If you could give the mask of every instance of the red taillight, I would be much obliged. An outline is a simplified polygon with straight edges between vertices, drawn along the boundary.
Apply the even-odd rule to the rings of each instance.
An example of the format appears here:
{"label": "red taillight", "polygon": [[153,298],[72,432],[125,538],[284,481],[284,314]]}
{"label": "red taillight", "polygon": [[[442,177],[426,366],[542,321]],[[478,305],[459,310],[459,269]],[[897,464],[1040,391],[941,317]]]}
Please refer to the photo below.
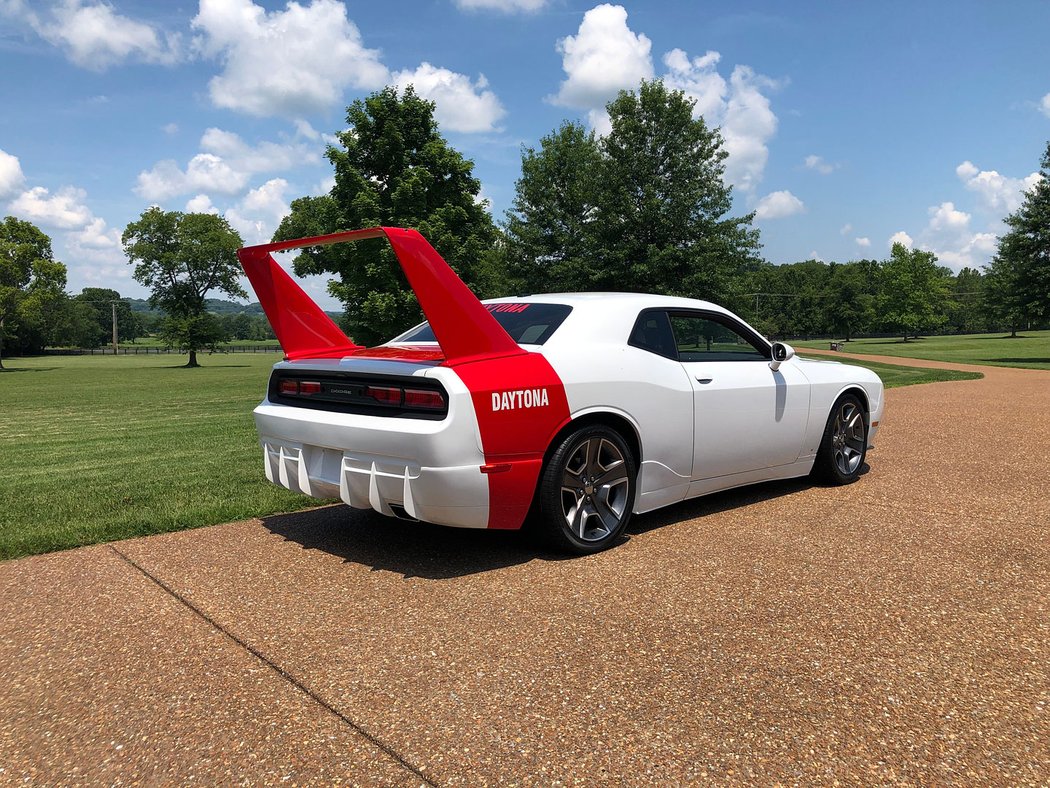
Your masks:
{"label": "red taillight", "polygon": [[385,387],[367,386],[365,389],[365,395],[373,398],[379,402],[390,405],[401,405],[402,391],[399,387]]}
{"label": "red taillight", "polygon": [[440,392],[432,390],[404,389],[404,406],[429,409],[443,409],[445,405],[444,399]]}
{"label": "red taillight", "polygon": [[299,391],[298,381],[285,379],[280,381],[279,386],[279,393],[282,395],[296,395]]}
{"label": "red taillight", "polygon": [[305,395],[322,393],[321,383],[316,381],[299,381],[299,393]]}

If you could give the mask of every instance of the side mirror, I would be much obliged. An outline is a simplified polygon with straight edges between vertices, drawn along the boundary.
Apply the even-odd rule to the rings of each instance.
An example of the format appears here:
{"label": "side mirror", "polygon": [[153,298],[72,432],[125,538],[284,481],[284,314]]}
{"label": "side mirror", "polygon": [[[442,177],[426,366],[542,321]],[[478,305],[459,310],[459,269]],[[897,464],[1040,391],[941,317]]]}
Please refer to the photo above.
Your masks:
{"label": "side mirror", "polygon": [[795,353],[794,349],[789,344],[778,342],[772,344],[772,358],[769,364],[770,370],[777,371],[782,363],[794,357]]}

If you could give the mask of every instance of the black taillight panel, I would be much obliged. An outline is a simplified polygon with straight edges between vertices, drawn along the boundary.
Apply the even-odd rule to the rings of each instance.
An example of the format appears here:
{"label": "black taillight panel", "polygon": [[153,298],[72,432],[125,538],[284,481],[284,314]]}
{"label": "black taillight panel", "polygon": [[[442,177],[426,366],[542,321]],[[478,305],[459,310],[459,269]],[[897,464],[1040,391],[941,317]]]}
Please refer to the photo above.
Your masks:
{"label": "black taillight panel", "polygon": [[269,383],[268,400],[279,404],[320,410],[378,416],[440,420],[445,418],[448,412],[448,395],[439,382],[424,378],[284,369],[279,369],[272,372]]}

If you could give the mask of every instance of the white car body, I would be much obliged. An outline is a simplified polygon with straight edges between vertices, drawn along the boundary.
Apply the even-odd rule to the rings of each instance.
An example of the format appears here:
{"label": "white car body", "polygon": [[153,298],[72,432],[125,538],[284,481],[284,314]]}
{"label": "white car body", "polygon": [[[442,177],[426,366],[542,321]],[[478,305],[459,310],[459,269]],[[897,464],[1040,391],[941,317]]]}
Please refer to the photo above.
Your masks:
{"label": "white car body", "polygon": [[[884,389],[877,375],[863,368],[798,359],[787,345],[771,344],[739,318],[715,304],[692,299],[621,293],[550,294],[481,303],[418,232],[396,228],[374,228],[244,248],[237,253],[287,356],[272,372],[267,398],[254,410],[268,480],[318,498],[339,498],[352,507],[457,527],[515,529],[535,510],[554,544],[574,552],[593,552],[613,544],[631,516],[700,495],[756,482],[804,476],[816,466],[838,484],[856,480],[881,419]],[[270,252],[379,238],[389,241],[428,321],[385,345],[368,349],[351,341],[274,260]]]}
{"label": "white car body", "polygon": [[[569,424],[596,417],[622,426],[639,450],[637,490],[632,511],[641,513],[701,495],[757,482],[804,476],[811,472],[832,407],[844,392],[857,392],[865,403],[869,449],[883,412],[883,386],[877,375],[862,367],[791,357],[772,370],[768,359],[682,362],[628,344],[637,317],[645,310],[718,314],[769,347],[755,330],[726,310],[710,302],[664,296],[612,293],[541,295],[493,300],[485,304],[563,304],[573,310],[543,345],[522,344],[522,350],[544,357],[564,386]],[[438,380],[448,394],[448,416],[436,421],[320,411],[264,400],[254,411],[269,480],[289,489],[322,498],[339,498],[349,505],[459,527],[515,527],[502,520],[494,524],[491,510],[507,502],[492,499],[477,402],[490,409],[541,410],[541,396],[525,396],[531,389],[494,386],[477,399],[455,369],[432,360],[422,362],[396,357],[399,350],[438,349],[437,343],[393,343],[380,346],[394,352],[393,358],[372,358],[366,353],[335,359],[306,359],[277,363],[274,373],[387,375]]]}

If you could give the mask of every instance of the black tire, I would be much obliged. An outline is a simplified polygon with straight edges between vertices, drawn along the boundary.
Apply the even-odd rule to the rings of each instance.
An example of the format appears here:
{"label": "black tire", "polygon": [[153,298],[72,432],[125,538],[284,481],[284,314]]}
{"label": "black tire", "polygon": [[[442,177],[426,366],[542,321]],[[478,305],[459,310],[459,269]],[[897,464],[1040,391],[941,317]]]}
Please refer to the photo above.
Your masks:
{"label": "black tire", "polygon": [[537,530],[547,543],[557,550],[579,555],[596,553],[609,548],[620,538],[631,516],[636,491],[637,463],[626,442],[618,432],[604,425],[583,426],[567,435],[556,448],[543,470],[539,484]]}
{"label": "black tire", "polygon": [[812,474],[814,478],[832,485],[844,485],[853,483],[858,479],[864,467],[867,445],[867,414],[861,401],[856,395],[847,393],[841,396],[831,409],[817,454]]}

